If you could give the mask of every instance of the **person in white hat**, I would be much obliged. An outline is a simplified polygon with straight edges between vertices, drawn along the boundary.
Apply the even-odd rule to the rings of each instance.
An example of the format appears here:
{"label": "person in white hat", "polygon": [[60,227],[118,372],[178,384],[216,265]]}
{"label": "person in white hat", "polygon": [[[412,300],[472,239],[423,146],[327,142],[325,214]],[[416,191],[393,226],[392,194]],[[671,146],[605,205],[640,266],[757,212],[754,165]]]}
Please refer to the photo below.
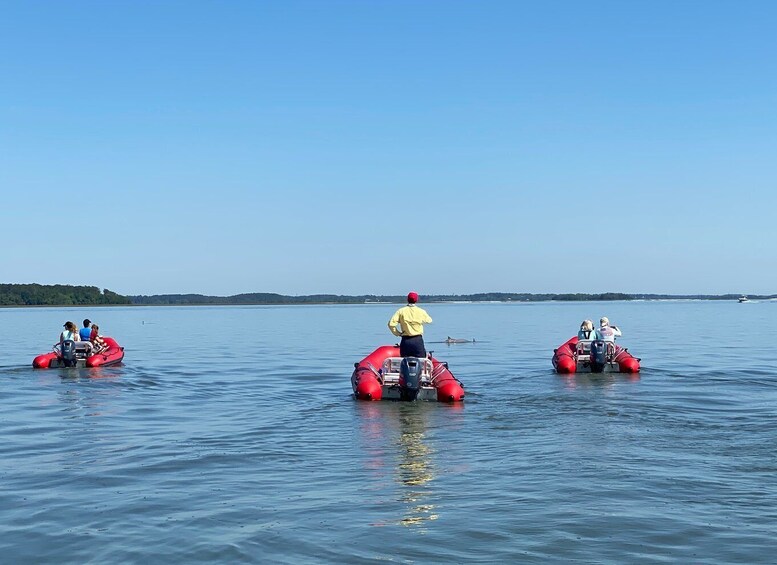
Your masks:
{"label": "person in white hat", "polygon": [[596,331],[596,339],[607,342],[615,342],[616,337],[622,336],[622,332],[617,326],[611,325],[607,317],[602,317],[600,320],[600,327]]}

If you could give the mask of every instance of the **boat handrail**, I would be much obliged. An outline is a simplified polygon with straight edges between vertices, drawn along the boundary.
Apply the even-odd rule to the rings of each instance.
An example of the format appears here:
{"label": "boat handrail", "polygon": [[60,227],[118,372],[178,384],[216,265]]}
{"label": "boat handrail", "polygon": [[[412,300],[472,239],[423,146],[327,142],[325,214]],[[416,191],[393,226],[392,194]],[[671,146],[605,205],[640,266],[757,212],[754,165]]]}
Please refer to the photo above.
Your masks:
{"label": "boat handrail", "polygon": [[603,341],[606,345],[606,356],[609,361],[616,356],[616,349],[614,341],[594,340],[579,340],[576,345],[575,352],[576,357],[580,360],[587,361],[590,357],[590,352],[592,341]]}
{"label": "boat handrail", "polygon": [[[401,364],[403,357],[389,357],[384,360],[380,370],[380,373],[385,381],[386,375],[394,375],[399,376]],[[422,362],[421,381],[433,382],[435,377],[433,374],[434,368],[432,360],[427,358],[419,358],[418,360]]]}
{"label": "boat handrail", "polygon": [[591,344],[593,340],[579,340],[576,345],[576,354],[579,355],[584,354],[588,355],[590,352]]}

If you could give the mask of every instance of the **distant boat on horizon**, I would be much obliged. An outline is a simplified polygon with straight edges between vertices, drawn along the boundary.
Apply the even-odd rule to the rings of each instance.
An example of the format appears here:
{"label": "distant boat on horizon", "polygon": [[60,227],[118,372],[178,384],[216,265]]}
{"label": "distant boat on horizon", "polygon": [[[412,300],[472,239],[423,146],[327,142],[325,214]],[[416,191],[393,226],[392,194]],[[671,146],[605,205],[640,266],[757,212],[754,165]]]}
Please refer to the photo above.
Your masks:
{"label": "distant boat on horizon", "polygon": [[740,303],[750,302],[750,301],[747,297],[743,295],[738,300],[739,304]]}

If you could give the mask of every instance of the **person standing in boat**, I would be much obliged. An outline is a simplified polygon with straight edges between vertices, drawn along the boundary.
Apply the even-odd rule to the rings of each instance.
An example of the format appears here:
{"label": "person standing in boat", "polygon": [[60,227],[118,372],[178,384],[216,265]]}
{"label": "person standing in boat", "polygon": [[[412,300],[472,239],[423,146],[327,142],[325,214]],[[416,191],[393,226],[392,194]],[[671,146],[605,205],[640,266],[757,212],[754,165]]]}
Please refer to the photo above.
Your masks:
{"label": "person standing in boat", "polygon": [[400,348],[400,356],[408,357],[426,358],[426,352],[423,337],[423,324],[432,323],[432,319],[425,310],[417,306],[418,296],[417,292],[410,292],[407,297],[408,304],[397,310],[388,323],[389,330],[396,336],[401,337]]}

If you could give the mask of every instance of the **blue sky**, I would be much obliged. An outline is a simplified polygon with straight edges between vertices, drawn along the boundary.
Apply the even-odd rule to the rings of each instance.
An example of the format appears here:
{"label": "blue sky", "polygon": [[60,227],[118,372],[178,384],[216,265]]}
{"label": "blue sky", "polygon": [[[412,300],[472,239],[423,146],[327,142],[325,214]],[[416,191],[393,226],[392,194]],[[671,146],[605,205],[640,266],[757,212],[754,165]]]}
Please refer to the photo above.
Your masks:
{"label": "blue sky", "polygon": [[7,241],[0,249],[0,282],[93,285],[125,294],[198,293],[222,295],[249,292],[365,294],[515,292],[777,293],[777,4],[770,2],[661,1],[567,2],[376,0],[210,2],[69,2],[18,1],[0,3],[0,214]]}

